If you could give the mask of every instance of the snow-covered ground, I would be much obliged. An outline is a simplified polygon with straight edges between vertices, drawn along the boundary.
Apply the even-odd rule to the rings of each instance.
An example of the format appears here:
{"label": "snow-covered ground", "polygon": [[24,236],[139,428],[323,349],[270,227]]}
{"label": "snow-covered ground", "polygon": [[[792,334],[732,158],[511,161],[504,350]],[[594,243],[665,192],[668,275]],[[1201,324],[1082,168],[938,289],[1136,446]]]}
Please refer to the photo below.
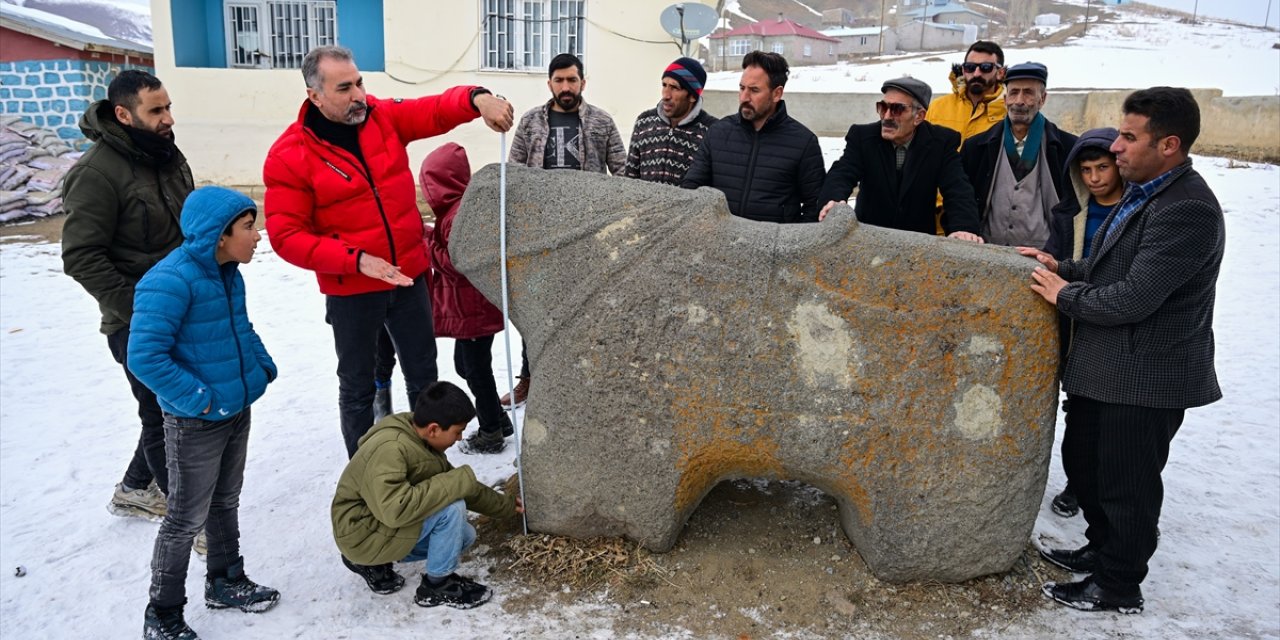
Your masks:
{"label": "snow-covered ground", "polygon": [[[126,382],[97,331],[97,306],[61,269],[58,246],[20,240],[0,245],[0,634],[6,638],[137,638],[146,597],[149,558],[156,524],[110,516],[104,507],[132,449],[138,431]],[[1190,413],[1175,442],[1167,470],[1162,542],[1145,587],[1149,607],[1141,616],[1088,615],[1052,607],[1026,622],[992,625],[981,637],[1022,638],[1280,638],[1280,265],[1280,168],[1268,164],[1240,168],[1225,159],[1196,157],[1196,163],[1223,202],[1228,224],[1228,248],[1221,276],[1216,319],[1217,363],[1225,399]],[[417,608],[408,589],[391,597],[374,597],[338,563],[327,508],[345,459],[337,424],[335,361],[321,297],[310,274],[282,262],[264,241],[254,262],[245,268],[251,316],[280,367],[280,378],[257,404],[241,511],[242,543],[250,575],[283,591],[280,607],[255,617],[188,606],[189,623],[208,638],[375,637],[385,634],[465,638],[636,638],[610,616],[619,609],[594,597],[555,615],[506,613],[501,590],[490,605],[470,611]],[[1064,482],[1056,452],[1036,535],[1048,545],[1071,545],[1082,541],[1080,518],[1064,521],[1050,514],[1048,500]],[[494,456],[450,455],[455,462],[471,464],[486,483],[510,475],[514,452]],[[463,384],[451,367],[451,340],[439,340],[441,377]],[[194,559],[187,589],[198,604],[204,567]],[[500,339],[494,353],[499,381],[506,378]],[[461,570],[484,578],[488,567],[471,560]],[[411,577],[422,569],[405,565],[400,571]]]}
{"label": "snow-covered ground", "polygon": [[[1225,96],[1280,95],[1280,49],[1272,48],[1280,39],[1275,31],[1216,22],[1184,25],[1116,7],[1107,8],[1119,12],[1121,22],[1090,25],[1087,36],[1070,39],[1065,45],[1040,48],[1005,48],[1005,60],[1010,65],[1034,60],[1048,66],[1050,91],[1061,89],[1137,88],[1161,85],[1222,89]],[[875,93],[885,80],[908,75],[929,83],[937,96],[951,91],[948,76],[950,62],[963,62],[963,51],[946,51],[933,54],[905,54],[862,63],[792,67],[786,90],[793,92],[852,92]],[[710,73],[707,88],[719,90],[736,90],[740,71]]]}

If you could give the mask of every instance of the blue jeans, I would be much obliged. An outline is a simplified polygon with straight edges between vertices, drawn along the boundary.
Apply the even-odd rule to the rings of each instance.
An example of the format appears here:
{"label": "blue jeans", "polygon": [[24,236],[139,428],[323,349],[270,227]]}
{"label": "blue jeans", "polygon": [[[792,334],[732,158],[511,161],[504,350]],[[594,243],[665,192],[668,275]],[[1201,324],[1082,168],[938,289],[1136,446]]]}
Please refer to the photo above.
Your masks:
{"label": "blue jeans", "polygon": [[169,478],[168,509],[156,539],[151,566],[152,575],[149,600],[157,607],[174,607],[185,601],[185,585],[194,538],[201,529],[206,530],[208,547],[207,566],[209,576],[224,576],[228,567],[239,561],[238,502],[242,486],[250,424],[250,408],[228,419],[217,421],[178,417],[164,412],[165,445]]}
{"label": "blue jeans", "polygon": [[420,538],[417,544],[401,562],[410,562],[426,560],[425,572],[427,576],[435,578],[445,578],[456,570],[462,553],[475,542],[476,534],[474,527],[467,521],[467,508],[464,501],[459,500],[443,508],[430,516],[424,521]]}

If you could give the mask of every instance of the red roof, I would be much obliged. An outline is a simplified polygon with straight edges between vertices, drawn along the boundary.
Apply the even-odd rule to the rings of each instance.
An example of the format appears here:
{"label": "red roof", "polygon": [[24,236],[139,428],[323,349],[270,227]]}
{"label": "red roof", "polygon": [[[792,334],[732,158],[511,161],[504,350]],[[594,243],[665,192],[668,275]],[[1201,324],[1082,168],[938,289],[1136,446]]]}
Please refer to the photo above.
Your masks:
{"label": "red roof", "polygon": [[710,39],[721,39],[743,35],[752,35],[764,37],[777,36],[799,36],[823,41],[839,43],[838,39],[827,36],[811,28],[799,24],[788,19],[778,20],[774,19],[751,23],[728,31],[721,31],[710,36]]}

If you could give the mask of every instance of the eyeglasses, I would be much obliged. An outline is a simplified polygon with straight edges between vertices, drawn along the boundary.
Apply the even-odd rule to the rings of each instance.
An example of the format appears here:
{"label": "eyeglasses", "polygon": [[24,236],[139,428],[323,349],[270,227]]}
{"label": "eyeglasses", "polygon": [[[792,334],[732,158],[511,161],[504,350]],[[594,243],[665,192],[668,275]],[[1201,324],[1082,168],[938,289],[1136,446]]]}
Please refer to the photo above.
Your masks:
{"label": "eyeglasses", "polygon": [[985,62],[981,63],[965,62],[962,66],[963,72],[972,73],[976,70],[979,70],[983,73],[989,73],[995,69],[1000,68],[999,63]]}
{"label": "eyeglasses", "polygon": [[912,108],[912,105],[901,103],[891,103],[882,100],[877,102],[875,105],[877,112],[880,116],[884,116],[886,112],[890,113],[892,117],[898,117]]}

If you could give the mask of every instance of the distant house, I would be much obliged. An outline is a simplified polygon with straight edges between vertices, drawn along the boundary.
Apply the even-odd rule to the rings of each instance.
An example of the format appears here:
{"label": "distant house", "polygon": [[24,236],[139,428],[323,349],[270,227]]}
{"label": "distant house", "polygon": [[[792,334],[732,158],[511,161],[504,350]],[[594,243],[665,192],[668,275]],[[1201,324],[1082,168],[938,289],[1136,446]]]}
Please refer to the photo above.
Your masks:
{"label": "distant house", "polygon": [[823,26],[846,26],[854,24],[856,18],[852,11],[846,8],[834,8],[821,11],[822,16],[821,21]]}
{"label": "distant house", "polygon": [[839,40],[838,54],[842,57],[854,55],[878,54],[882,53],[888,54],[897,52],[897,36],[893,29],[877,27],[843,27],[822,30],[822,34]]}
{"label": "distant house", "polygon": [[41,11],[11,4],[0,4],[0,107],[5,115],[18,116],[33,124],[56,131],[61,138],[69,140],[83,139],[76,122],[92,101],[106,98],[106,87],[122,68],[144,68],[150,70],[154,65],[152,47],[109,37],[94,27]]}
{"label": "distant house", "polygon": [[834,38],[785,18],[780,15],[776,19],[756,22],[711,35],[711,70],[727,70],[740,69],[743,56],[754,50],[771,51],[783,55],[792,66],[832,64],[838,60],[840,40]]}
{"label": "distant house", "polygon": [[957,49],[964,49],[977,40],[978,28],[974,25],[966,24],[962,25],[940,24],[916,20],[902,24],[891,30],[898,51],[927,51]]}
{"label": "distant house", "polygon": [[974,25],[982,28],[989,24],[990,20],[986,15],[972,10],[958,3],[947,0],[935,0],[918,8],[902,11],[898,14],[900,23],[917,20],[940,24],[964,25],[965,24]]}

